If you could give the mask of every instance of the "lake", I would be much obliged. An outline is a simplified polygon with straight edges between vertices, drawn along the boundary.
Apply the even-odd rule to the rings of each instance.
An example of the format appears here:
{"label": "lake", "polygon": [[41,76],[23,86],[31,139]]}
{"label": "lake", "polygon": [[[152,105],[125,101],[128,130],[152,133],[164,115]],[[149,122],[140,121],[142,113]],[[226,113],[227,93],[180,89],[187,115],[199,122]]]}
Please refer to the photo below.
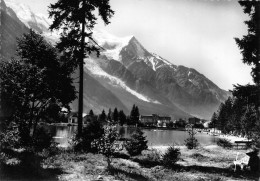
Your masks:
{"label": "lake", "polygon": [[[189,136],[188,132],[184,131],[173,130],[169,130],[147,129],[143,129],[144,135],[145,135],[147,140],[148,140],[148,146],[166,146],[171,145],[174,143],[178,145],[182,145],[184,144],[184,140],[188,138]],[[56,126],[51,125],[50,128],[52,134],[55,141],[59,143],[60,143],[61,146],[66,147],[68,146],[68,138],[72,137],[77,130],[77,126],[62,126],[54,125]],[[205,133],[197,133],[195,136],[198,140],[201,145],[210,145],[215,144],[215,140],[214,136],[209,135]],[[129,138],[131,133],[137,128],[133,127],[123,127],[119,126],[118,129],[120,135],[125,138]]]}

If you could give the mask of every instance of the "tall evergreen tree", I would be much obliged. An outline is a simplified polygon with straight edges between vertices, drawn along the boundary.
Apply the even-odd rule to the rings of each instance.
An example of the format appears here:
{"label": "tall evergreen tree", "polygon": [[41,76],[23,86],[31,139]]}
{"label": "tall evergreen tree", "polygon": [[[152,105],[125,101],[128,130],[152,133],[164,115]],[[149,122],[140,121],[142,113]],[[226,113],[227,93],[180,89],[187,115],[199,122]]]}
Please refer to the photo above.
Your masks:
{"label": "tall evergreen tree", "polygon": [[[79,92],[78,115],[78,135],[80,138],[82,131],[82,124],[83,102],[83,70],[84,58],[92,52],[96,51],[99,56],[99,49],[96,44],[92,37],[92,31],[97,19],[96,15],[95,10],[98,10],[98,15],[101,17],[105,24],[110,24],[109,20],[115,12],[110,9],[109,0],[58,0],[58,2],[50,5],[50,9],[49,14],[54,20],[50,27],[51,30],[57,30],[62,29],[62,33],[60,35],[60,42],[58,42],[57,47],[59,50],[63,52],[63,56],[68,60],[68,64],[70,64],[73,71],[77,67],[79,67]],[[86,38],[91,41],[85,42]]]}
{"label": "tall evergreen tree", "polygon": [[107,118],[108,122],[111,122],[112,120],[112,112],[110,108],[109,107],[108,115],[107,113]]}
{"label": "tall evergreen tree", "polygon": [[139,108],[134,104],[130,113],[131,124],[137,124],[138,123],[140,114],[139,113]]}
{"label": "tall evergreen tree", "polygon": [[92,109],[91,109],[89,113],[90,116],[94,116],[94,113]]}
{"label": "tall evergreen tree", "polygon": [[121,126],[126,123],[126,116],[124,112],[122,111],[124,110],[120,110],[119,113],[118,117],[119,121],[119,123]]}
{"label": "tall evergreen tree", "polygon": [[218,120],[218,116],[216,112],[214,112],[211,119],[210,123],[210,127],[215,128],[216,128],[216,125]]}
{"label": "tall evergreen tree", "polygon": [[[255,114],[257,122],[255,126],[260,125],[260,68],[260,2],[256,0],[251,1],[239,1],[239,3],[242,7],[245,14],[246,14],[250,17],[249,21],[244,21],[248,28],[248,34],[244,36],[240,40],[239,38],[235,38],[236,43],[241,51],[243,63],[250,65],[252,68],[251,74],[253,78],[255,85],[236,85],[233,91],[233,95],[237,97],[242,97],[247,100],[247,107],[252,103],[254,104],[256,114]],[[260,133],[259,132],[255,134],[259,134],[255,138],[260,137]],[[260,140],[259,143],[260,145]]]}
{"label": "tall evergreen tree", "polygon": [[253,1],[239,1],[239,3],[243,8],[244,13],[245,13],[251,18],[247,21],[245,21],[246,26],[247,24],[248,30],[248,34],[244,36],[240,40],[239,38],[235,38],[235,40],[243,56],[243,63],[247,64],[252,66],[252,70],[251,74],[255,83],[259,85],[260,81],[260,2],[256,0],[251,0]]}
{"label": "tall evergreen tree", "polygon": [[118,123],[118,115],[119,117],[118,112],[117,107],[116,109],[115,107],[113,114],[113,119],[114,123]]}
{"label": "tall evergreen tree", "polygon": [[98,120],[100,121],[98,122],[105,123],[106,121],[106,119],[107,117],[104,109],[101,114],[100,113]]}

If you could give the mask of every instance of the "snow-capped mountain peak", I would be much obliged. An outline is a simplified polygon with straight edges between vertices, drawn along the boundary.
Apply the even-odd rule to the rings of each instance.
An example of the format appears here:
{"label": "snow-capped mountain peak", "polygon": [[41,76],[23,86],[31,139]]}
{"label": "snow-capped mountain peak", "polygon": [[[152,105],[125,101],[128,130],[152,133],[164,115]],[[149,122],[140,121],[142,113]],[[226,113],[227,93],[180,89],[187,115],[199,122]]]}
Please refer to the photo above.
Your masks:
{"label": "snow-capped mountain peak", "polygon": [[104,48],[104,50],[102,53],[110,59],[119,60],[120,56],[119,58],[120,51],[121,51],[123,47],[125,47],[134,36],[121,37],[117,37],[103,30],[97,30],[93,31],[93,36],[94,38],[100,46]]}
{"label": "snow-capped mountain peak", "polygon": [[37,14],[33,13],[29,6],[26,5],[22,3],[17,3],[16,1],[12,0],[5,0],[6,6],[11,8],[15,12],[17,16],[28,28],[32,28],[41,33],[44,32],[48,31],[48,28],[50,24],[50,21],[47,16],[46,16],[42,14]]}

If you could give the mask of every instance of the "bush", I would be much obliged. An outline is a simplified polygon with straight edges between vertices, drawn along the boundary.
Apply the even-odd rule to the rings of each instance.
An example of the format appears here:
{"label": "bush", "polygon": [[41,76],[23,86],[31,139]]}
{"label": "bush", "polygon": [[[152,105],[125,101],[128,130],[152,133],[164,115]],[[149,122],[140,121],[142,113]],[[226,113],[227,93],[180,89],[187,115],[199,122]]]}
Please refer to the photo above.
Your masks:
{"label": "bush", "polygon": [[175,148],[174,146],[170,146],[162,157],[162,164],[166,167],[170,168],[174,167],[176,162],[180,159],[180,155],[181,155],[179,148]]}
{"label": "bush", "polygon": [[161,156],[162,158],[161,152],[160,152],[155,149],[151,149],[151,150],[144,151],[143,150],[142,155],[134,157],[133,160],[146,167],[153,167],[157,165],[160,165],[161,161]]}
{"label": "bush", "polygon": [[232,144],[229,140],[220,138],[217,140],[217,145],[222,147],[225,148],[232,148],[233,145]]}
{"label": "bush", "polygon": [[18,148],[20,144],[19,145],[20,138],[18,129],[14,127],[10,126],[9,128],[5,130],[0,132],[0,152],[2,152],[4,150],[14,148]]}
{"label": "bush", "polygon": [[147,141],[145,136],[143,136],[144,133],[138,128],[131,136],[130,140],[126,143],[125,147],[128,153],[132,156],[138,155],[141,154],[142,151],[147,149],[148,148],[147,143],[149,141]]}
{"label": "bush", "polygon": [[73,139],[72,137],[72,146],[73,146],[75,151],[85,151],[95,153],[98,151],[97,148],[91,143],[96,139],[102,138],[101,137],[104,132],[104,130],[100,122],[96,120],[91,120],[87,125],[87,126],[83,128],[82,132],[82,136],[80,138],[77,136],[76,135]]}
{"label": "bush", "polygon": [[94,140],[92,144],[93,144],[94,146],[95,144],[99,154],[100,153],[103,154],[106,158],[107,160],[108,168],[110,171],[111,167],[111,158],[115,152],[116,150],[115,145],[115,141],[117,141],[119,137],[118,132],[116,128],[116,127],[109,125],[104,128],[104,132],[99,139]]}
{"label": "bush", "polygon": [[146,156],[147,160],[154,162],[158,162],[158,164],[161,160],[161,156],[162,156],[160,151],[159,153],[159,151],[155,149],[152,149],[150,150],[145,154],[144,155]]}
{"label": "bush", "polygon": [[199,144],[198,140],[194,137],[191,137],[185,140],[185,144],[188,149],[193,149],[198,147],[199,145]]}
{"label": "bush", "polygon": [[32,143],[32,147],[36,152],[40,152],[44,149],[46,148],[50,148],[50,147],[52,143],[52,137],[51,133],[47,129],[43,127],[39,127],[36,131],[35,136],[33,138]]}

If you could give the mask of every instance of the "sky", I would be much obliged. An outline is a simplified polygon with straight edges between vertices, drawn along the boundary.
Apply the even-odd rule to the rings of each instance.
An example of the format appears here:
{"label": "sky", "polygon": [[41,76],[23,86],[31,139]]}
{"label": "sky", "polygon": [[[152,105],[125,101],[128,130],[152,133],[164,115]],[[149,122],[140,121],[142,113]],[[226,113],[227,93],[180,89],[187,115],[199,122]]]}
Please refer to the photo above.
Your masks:
{"label": "sky", "polygon": [[[243,22],[249,18],[244,14],[242,8],[236,0],[110,0],[111,6],[115,13],[111,20],[110,24],[106,26],[100,20],[96,27],[100,29],[104,29],[110,33],[120,37],[134,35],[143,46],[149,51],[157,54],[176,65],[183,65],[190,68],[193,68],[203,74],[221,88],[227,90],[231,90],[234,84],[242,84],[252,83],[252,79],[250,75],[251,68],[241,62],[242,56],[235,42],[234,37],[240,38],[247,33],[247,27]],[[14,0],[29,5],[34,12],[45,14],[47,15],[47,6],[51,3],[57,2],[57,0]]]}

